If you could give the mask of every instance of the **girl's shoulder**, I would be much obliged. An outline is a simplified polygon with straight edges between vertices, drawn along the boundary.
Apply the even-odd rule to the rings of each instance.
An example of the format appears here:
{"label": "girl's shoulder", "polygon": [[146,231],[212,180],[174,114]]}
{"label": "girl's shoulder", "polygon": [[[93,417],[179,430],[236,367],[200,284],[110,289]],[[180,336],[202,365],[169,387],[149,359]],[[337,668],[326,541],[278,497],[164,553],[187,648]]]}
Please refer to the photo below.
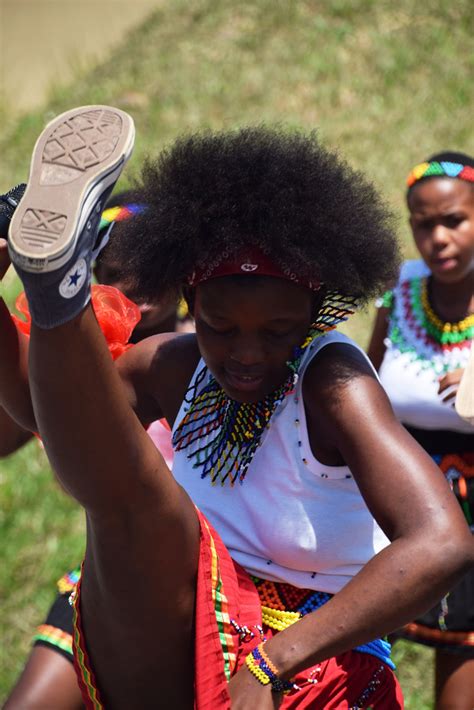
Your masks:
{"label": "girl's shoulder", "polygon": [[303,399],[305,406],[308,435],[313,444],[324,442],[324,455],[332,465],[343,465],[337,462],[345,460],[340,447],[340,438],[345,432],[352,431],[354,423],[369,419],[373,421],[373,411],[384,412],[383,403],[385,395],[379,382],[377,373],[363,350],[347,337],[332,337],[320,345],[314,356],[308,364],[302,386]]}
{"label": "girl's shoulder", "polygon": [[363,349],[350,338],[344,334],[334,330],[323,335],[316,337],[307,350],[302,361],[299,373],[300,377],[304,375],[308,369],[317,369],[316,360],[320,361],[323,356],[330,361],[335,362],[346,359],[355,360],[366,363],[370,370],[376,373]]}
{"label": "girl's shoulder", "polygon": [[169,333],[152,336],[135,345],[117,360],[117,366],[123,382],[128,389],[132,404],[136,401],[148,403],[143,419],[149,421],[163,417],[172,422],[176,416],[189,383],[200,359],[195,333]]}
{"label": "girl's shoulder", "polygon": [[195,366],[199,359],[199,351],[195,333],[172,333],[160,333],[147,338],[132,346],[117,362],[119,369],[131,369],[144,370],[158,365],[166,370],[173,369],[177,373],[187,370],[191,363]]}
{"label": "girl's shoulder", "polygon": [[[351,380],[357,380],[363,376],[378,380],[378,376],[375,369],[363,349],[347,336],[337,332],[333,332],[316,339],[306,359],[300,372],[300,378],[303,378],[303,394],[310,392],[315,395],[337,396],[338,390],[346,387]],[[318,396],[314,396],[314,401],[318,402]]]}

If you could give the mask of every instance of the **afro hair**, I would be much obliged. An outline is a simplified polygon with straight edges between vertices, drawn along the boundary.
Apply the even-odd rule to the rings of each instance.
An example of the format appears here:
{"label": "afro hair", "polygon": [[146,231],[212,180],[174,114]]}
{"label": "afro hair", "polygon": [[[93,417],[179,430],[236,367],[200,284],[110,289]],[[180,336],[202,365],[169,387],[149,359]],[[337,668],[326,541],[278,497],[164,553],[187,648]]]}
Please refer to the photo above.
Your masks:
{"label": "afro hair", "polygon": [[323,283],[327,289],[354,296],[363,301],[381,292],[397,274],[399,255],[393,216],[369,181],[332,152],[321,146],[314,132],[307,134],[262,126],[215,133],[207,132],[181,137],[154,161],[148,160],[143,170],[139,201],[147,206],[147,211],[133,219],[114,244],[123,267],[138,292],[150,298],[170,289],[183,290],[195,268],[221,260],[223,255],[250,244],[258,246],[279,265]]}

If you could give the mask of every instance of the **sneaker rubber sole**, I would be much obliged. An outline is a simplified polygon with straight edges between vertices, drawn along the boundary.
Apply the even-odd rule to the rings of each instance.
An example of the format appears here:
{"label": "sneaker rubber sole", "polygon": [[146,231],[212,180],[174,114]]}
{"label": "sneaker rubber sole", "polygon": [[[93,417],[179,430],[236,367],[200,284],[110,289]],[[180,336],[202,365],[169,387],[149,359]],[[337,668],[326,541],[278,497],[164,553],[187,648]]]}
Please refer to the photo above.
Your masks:
{"label": "sneaker rubber sole", "polygon": [[103,206],[99,198],[115,182],[132,152],[135,134],[133,120],[129,115],[118,109],[101,105],[80,107],[61,114],[48,124],[38,139],[34,149],[26,192],[12,217],[8,239],[10,256],[13,262],[26,272],[45,273],[57,270],[68,261],[74,252],[77,241],[92,211],[102,212]]}

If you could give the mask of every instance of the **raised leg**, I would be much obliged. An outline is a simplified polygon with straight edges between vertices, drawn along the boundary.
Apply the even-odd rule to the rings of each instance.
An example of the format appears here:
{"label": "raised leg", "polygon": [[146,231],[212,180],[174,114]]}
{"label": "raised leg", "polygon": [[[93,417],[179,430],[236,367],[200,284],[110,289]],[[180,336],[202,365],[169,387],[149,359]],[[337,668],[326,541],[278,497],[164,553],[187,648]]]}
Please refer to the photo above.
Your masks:
{"label": "raised leg", "polygon": [[[130,126],[124,113],[105,107],[85,107],[60,117],[46,128],[36,147],[27,191],[13,218],[10,235],[10,254],[26,290],[33,319],[29,356],[30,389],[36,421],[51,463],[63,486],[85,507],[87,515],[87,542],[80,607],[85,643],[105,706],[120,709],[157,707],[190,708],[193,703],[193,655],[195,586],[199,549],[199,524],[193,503],[177,483],[132,410],[124,386],[113,363],[89,303],[88,287],[100,207],[105,191],[110,191],[130,148]],[[79,165],[71,157],[75,143],[85,140],[100,143],[92,161],[82,145]],[[110,142],[100,139],[103,122],[123,131]],[[58,212],[66,219],[54,220],[50,214]]]}

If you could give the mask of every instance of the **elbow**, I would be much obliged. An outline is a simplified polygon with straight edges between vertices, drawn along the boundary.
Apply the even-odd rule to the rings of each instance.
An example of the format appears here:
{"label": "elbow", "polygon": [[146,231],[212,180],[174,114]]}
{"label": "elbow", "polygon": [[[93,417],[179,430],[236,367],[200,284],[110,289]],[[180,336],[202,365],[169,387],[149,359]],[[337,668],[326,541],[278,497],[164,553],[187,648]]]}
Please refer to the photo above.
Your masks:
{"label": "elbow", "polygon": [[474,566],[474,536],[470,530],[460,506],[451,493],[443,505],[437,507],[436,511],[432,510],[419,531],[422,535],[424,542],[429,544],[431,548],[429,556],[436,558],[454,574],[462,575]]}
{"label": "elbow", "polygon": [[442,584],[448,584],[452,587],[460,578],[474,566],[474,538],[457,504],[450,509],[450,515],[431,515],[417,530],[411,540],[411,562],[420,569],[424,570],[423,574],[427,577],[438,581]]}
{"label": "elbow", "polygon": [[444,539],[439,541],[437,546],[438,550],[437,557],[442,560],[447,572],[449,568],[451,574],[461,577],[471,569],[474,565],[474,537],[465,523],[455,532],[452,529],[449,536],[444,535]]}
{"label": "elbow", "polygon": [[466,571],[470,569],[474,566],[474,536],[469,533],[465,540],[463,551],[463,563],[466,569]]}

